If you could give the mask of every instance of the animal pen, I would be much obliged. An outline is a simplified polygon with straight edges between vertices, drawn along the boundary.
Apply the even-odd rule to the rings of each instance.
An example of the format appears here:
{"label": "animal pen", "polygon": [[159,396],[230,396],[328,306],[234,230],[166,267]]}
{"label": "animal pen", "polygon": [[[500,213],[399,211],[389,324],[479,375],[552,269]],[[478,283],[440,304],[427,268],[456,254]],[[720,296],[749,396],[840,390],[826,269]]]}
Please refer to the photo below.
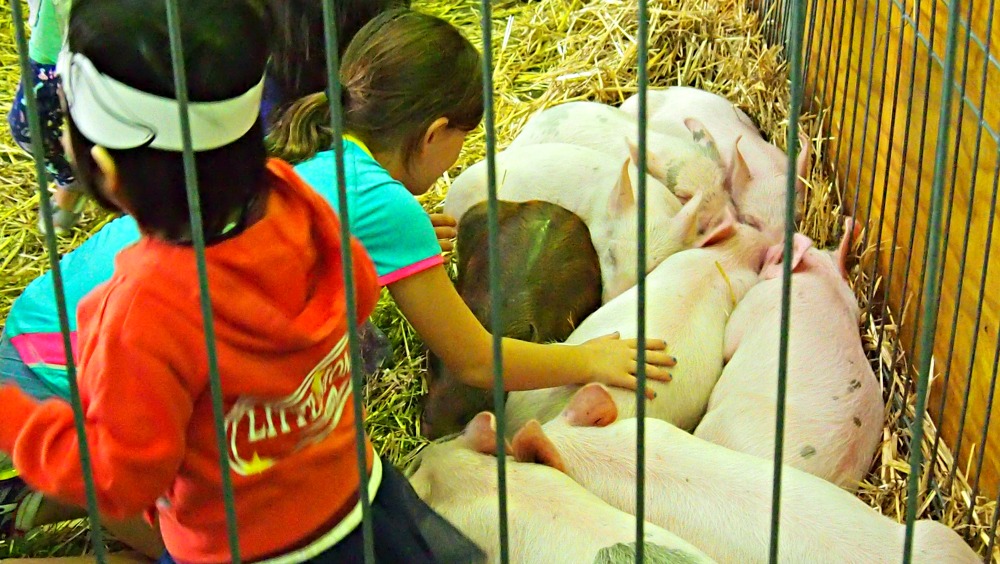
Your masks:
{"label": "animal pen", "polygon": [[[866,227],[851,280],[864,313],[858,328],[886,401],[886,424],[881,445],[858,496],[883,514],[910,525],[916,518],[936,519],[958,531],[987,561],[1000,561],[997,538],[1000,437],[991,420],[1000,356],[1000,285],[992,247],[1000,168],[1000,101],[1000,66],[993,43],[994,0],[854,0],[652,0],[428,1],[414,2],[415,8],[444,17],[483,45],[487,109],[483,128],[471,135],[457,167],[422,201],[429,210],[438,206],[449,182],[462,168],[502,150],[534,111],[563,101],[589,99],[615,105],[649,86],[691,85],[725,96],[756,120],[765,138],[788,150],[792,170],[798,149],[787,145],[799,127],[808,132],[814,153],[803,219],[795,228],[823,246],[837,240],[841,214],[853,216]],[[356,327],[351,321],[352,378],[356,400],[365,397],[368,431],[377,450],[394,463],[404,467],[426,442],[419,434],[419,399],[424,391],[422,346],[385,294],[373,319],[386,331],[396,350],[392,364],[366,383],[361,375]],[[46,217],[52,208],[34,180],[46,171],[9,151],[1,154],[4,182],[18,199],[5,195],[0,244],[5,253],[2,310],[41,268],[58,269],[59,248],[53,235],[41,239],[28,212],[39,200]],[[48,528],[23,541],[0,540],[0,556],[80,553],[92,550],[83,543],[66,543],[66,531]],[[22,6],[12,0],[9,15],[1,18],[5,74],[14,73],[12,37],[22,70],[27,64]],[[167,0],[182,130],[187,130],[187,102],[175,1]],[[204,271],[204,244],[196,205],[191,219],[199,264],[208,351],[213,351],[211,314]],[[93,553],[103,562],[108,546],[98,527],[74,526],[72,535],[89,539]],[[507,557],[503,463],[500,457],[500,553]],[[215,368],[211,378],[218,437],[223,442],[221,393]],[[231,491],[225,499],[234,561],[239,561]],[[339,82],[331,79],[333,132],[340,133]],[[189,201],[197,203],[190,137],[186,133]],[[373,547],[367,498],[362,496],[368,562]],[[86,476],[91,524],[97,524],[93,477]],[[495,179],[491,176],[491,241],[496,241]],[[80,396],[71,377],[78,432],[83,430]],[[88,210],[86,229],[95,231],[107,218]],[[502,394],[497,393],[498,442],[503,440]],[[61,297],[64,346],[69,347],[68,313]],[[349,312],[354,310],[352,276],[346,276]],[[771,561],[780,560],[775,541],[781,531],[773,526]],[[504,250],[491,247],[491,264],[497,269]],[[330,76],[336,76],[336,49],[330,49]],[[39,139],[40,120],[31,117],[32,138]],[[328,25],[327,45],[336,45],[336,30]],[[344,179],[342,154],[338,148],[338,177]],[[81,436],[81,453],[87,466],[87,441]],[[355,401],[356,421],[362,421],[361,401]],[[328,23],[334,0],[324,0]],[[10,92],[3,92],[2,104],[9,109]],[[495,360],[499,363],[499,336],[495,336]],[[341,209],[351,214],[341,189]],[[642,209],[644,176],[639,174]],[[501,310],[493,307],[495,328]],[[28,88],[28,107],[36,105]]]}

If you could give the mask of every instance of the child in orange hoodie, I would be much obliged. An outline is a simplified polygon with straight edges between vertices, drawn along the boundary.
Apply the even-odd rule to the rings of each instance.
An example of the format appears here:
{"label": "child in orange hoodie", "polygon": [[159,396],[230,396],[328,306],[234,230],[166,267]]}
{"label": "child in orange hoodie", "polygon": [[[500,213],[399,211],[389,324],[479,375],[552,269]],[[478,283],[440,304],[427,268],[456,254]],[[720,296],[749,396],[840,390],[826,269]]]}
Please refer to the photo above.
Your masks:
{"label": "child in orange hoodie", "polygon": [[[267,47],[263,16],[250,0],[178,0],[191,106],[189,111],[200,197],[208,276],[225,413],[227,471],[232,477],[241,556],[245,559],[360,561],[359,482],[356,440],[364,440],[379,561],[470,562],[482,556],[478,549],[421,503],[392,464],[382,464],[365,437],[356,437],[352,404],[341,246],[351,245],[359,322],[367,317],[377,301],[376,273],[358,241],[341,241],[339,222],[327,203],[283,161],[266,159],[259,114]],[[163,562],[230,562],[208,373],[208,362],[187,202],[165,9],[162,0],[76,0],[71,14],[67,46],[58,58],[65,94],[70,152],[79,179],[97,202],[135,217],[142,239],[118,254],[113,277],[82,300],[79,310],[79,384],[99,510],[110,518],[126,518],[154,507],[167,549]],[[26,483],[66,503],[83,505],[86,498],[72,407],[57,399],[39,402],[12,386],[0,385],[0,451],[10,452]],[[423,536],[433,526],[434,542]]]}

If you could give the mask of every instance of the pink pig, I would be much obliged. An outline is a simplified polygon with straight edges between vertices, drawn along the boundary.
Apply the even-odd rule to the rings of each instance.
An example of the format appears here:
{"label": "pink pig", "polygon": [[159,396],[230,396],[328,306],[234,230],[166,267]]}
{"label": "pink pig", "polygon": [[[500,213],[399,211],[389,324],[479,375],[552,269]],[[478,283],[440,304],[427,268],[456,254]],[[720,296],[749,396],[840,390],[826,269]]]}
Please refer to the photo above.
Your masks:
{"label": "pink pig", "polygon": [[[633,561],[623,555],[634,549],[636,518],[610,506],[557,469],[542,465],[508,460],[506,464],[510,562],[527,564],[540,563],[553,564],[606,563]],[[491,413],[483,412],[475,417],[458,437],[448,442],[431,444],[422,452],[410,481],[418,495],[432,508],[456,527],[487,553],[489,562],[499,562],[499,524],[495,420]],[[664,529],[646,523],[645,549],[647,555],[660,555],[659,562],[710,563],[714,561],[698,549]]]}
{"label": "pink pig", "polygon": [[[666,422],[646,418],[645,516],[648,521],[670,530],[720,562],[761,563],[768,562],[773,475],[771,461],[722,447],[695,437]],[[612,506],[634,515],[636,496],[636,419],[619,420],[614,398],[602,384],[590,384],[582,388],[558,418],[542,426],[532,421],[514,436],[512,448],[517,460],[541,462],[564,469],[569,476]],[[902,558],[905,527],[884,516],[841,488],[793,467],[783,467],[778,562],[845,564],[897,564]],[[913,554],[914,563],[953,564],[981,562],[972,549],[953,531],[936,521],[916,521]]]}
{"label": "pink pig", "polygon": [[[725,98],[696,88],[676,86],[663,89],[649,90],[647,102],[648,128],[654,131],[674,132],[690,118],[697,119],[711,133],[721,153],[723,165],[728,172],[731,195],[739,211],[739,220],[769,233],[773,241],[781,240],[784,227],[784,207],[788,169],[788,156],[774,145],[765,141],[750,118]],[[801,146],[795,173],[799,178],[796,184],[797,199],[796,220],[800,218],[804,184],[801,178],[807,176],[811,162],[809,139],[800,135]],[[629,115],[638,117],[638,94],[629,98],[619,108]]]}
{"label": "pink pig", "polygon": [[[572,101],[547,108],[532,115],[508,148],[549,143],[567,143],[587,147],[620,158],[631,157],[633,163],[638,164],[638,127],[635,117],[615,107],[591,101]],[[705,191],[729,197],[725,191],[726,175],[720,153],[712,136],[699,120],[693,118],[681,121],[672,131],[647,130],[647,171],[678,196],[681,202],[687,202],[696,192]]]}
{"label": "pink pig", "polygon": [[[784,450],[783,462],[853,491],[867,471],[882,435],[884,406],[881,389],[863,349],[858,330],[859,309],[853,292],[846,282],[846,262],[852,239],[858,236],[861,226],[848,218],[840,248],[834,253],[813,249],[808,238],[796,233],[794,244]],[[732,314],[726,329],[725,345],[727,364],[709,402],[708,411],[694,435],[732,449],[769,459],[773,458],[781,310],[782,281],[781,250],[770,253],[758,284],[750,290]]]}
{"label": "pink pig", "polygon": [[[664,339],[678,359],[671,383],[647,382],[658,396],[648,404],[648,416],[663,419],[687,430],[693,429],[705,411],[713,388],[723,369],[723,338],[726,321],[735,305],[756,281],[767,249],[767,241],[761,233],[745,225],[737,224],[728,209],[724,207],[721,220],[689,249],[670,256],[646,277],[647,306],[646,321],[647,337]],[[567,344],[581,343],[594,337],[618,331],[622,338],[635,338],[637,329],[637,288],[633,287],[586,318],[567,340]],[[556,417],[580,386],[561,387],[510,393],[505,413],[514,430],[531,419],[545,421]],[[616,389],[612,393],[620,411],[628,416],[636,414],[635,393]],[[684,218],[685,211],[705,195],[698,193],[677,217]]]}
{"label": "pink pig", "polygon": [[[497,154],[496,166],[497,194],[499,200],[518,202],[539,200],[556,204],[576,214],[588,227],[601,267],[603,292],[602,301],[606,302],[636,283],[638,208],[636,204],[638,171],[628,158],[615,158],[591,149],[574,145],[554,143],[513,148]],[[682,207],[676,196],[654,178],[647,175],[647,263],[650,270],[672,253],[678,250],[671,239],[670,222]],[[472,206],[487,199],[486,164],[482,160],[461,173],[449,188],[444,204],[444,212],[459,220]]]}

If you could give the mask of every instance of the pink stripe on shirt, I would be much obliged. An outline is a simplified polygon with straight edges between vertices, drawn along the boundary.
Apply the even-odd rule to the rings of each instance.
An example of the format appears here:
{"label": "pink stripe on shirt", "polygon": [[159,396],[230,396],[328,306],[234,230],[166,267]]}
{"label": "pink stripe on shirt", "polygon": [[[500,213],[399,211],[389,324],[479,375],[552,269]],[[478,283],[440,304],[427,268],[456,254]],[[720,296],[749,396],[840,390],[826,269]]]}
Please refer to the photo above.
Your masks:
{"label": "pink stripe on shirt", "polygon": [[378,278],[378,283],[383,287],[407,277],[435,266],[443,264],[444,260],[440,253],[385,275]]}
{"label": "pink stripe on shirt", "polygon": [[[62,333],[34,333],[18,335],[10,339],[12,345],[21,357],[22,361],[28,366],[41,364],[57,366],[66,366],[66,360]],[[77,333],[73,331],[70,335],[72,349],[77,350]]]}

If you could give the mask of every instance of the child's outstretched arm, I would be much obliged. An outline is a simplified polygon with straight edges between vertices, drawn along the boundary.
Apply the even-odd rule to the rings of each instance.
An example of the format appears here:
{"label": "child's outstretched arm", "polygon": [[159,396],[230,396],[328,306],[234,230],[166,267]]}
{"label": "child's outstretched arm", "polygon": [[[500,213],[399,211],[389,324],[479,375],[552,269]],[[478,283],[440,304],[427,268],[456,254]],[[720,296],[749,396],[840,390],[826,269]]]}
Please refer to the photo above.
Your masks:
{"label": "child's outstretched arm", "polygon": [[[484,389],[492,387],[492,338],[461,298],[442,266],[437,266],[390,284],[389,289],[398,306],[428,347],[467,385]],[[633,390],[637,388],[637,343],[635,339],[620,340],[614,334],[576,346],[536,344],[512,339],[503,339],[503,355],[505,390],[512,391],[545,388],[571,384],[595,382]],[[647,359],[646,373],[650,379],[665,381],[671,380],[667,368],[677,362],[666,351],[666,342],[651,339],[646,341]],[[647,396],[653,397],[653,391],[647,390]]]}

